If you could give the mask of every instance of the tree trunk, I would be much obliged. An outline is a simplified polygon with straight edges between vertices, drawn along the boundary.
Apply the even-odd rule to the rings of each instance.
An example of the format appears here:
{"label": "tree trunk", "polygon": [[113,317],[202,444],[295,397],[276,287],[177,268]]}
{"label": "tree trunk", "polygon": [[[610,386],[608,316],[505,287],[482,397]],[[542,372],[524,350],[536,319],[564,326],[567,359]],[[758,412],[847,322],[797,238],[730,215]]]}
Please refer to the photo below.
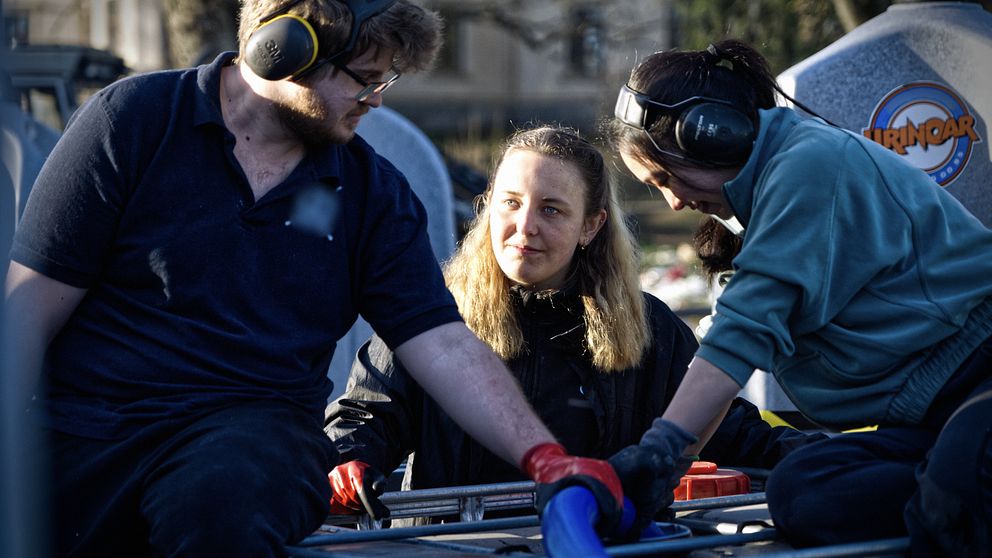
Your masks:
{"label": "tree trunk", "polygon": [[835,12],[845,31],[849,32],[862,23],[860,15],[857,8],[851,0],[832,0]]}
{"label": "tree trunk", "polygon": [[164,5],[166,14],[170,62],[172,67],[187,67],[209,62],[219,53],[228,50],[237,50],[237,17],[239,9],[239,0],[165,0]]}

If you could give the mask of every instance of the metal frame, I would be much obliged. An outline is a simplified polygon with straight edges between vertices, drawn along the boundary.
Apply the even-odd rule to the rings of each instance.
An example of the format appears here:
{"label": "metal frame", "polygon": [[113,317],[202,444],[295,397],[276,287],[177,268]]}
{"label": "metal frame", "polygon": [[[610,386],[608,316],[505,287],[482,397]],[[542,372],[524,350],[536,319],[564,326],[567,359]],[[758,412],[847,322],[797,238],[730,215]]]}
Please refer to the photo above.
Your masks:
{"label": "metal frame", "polygon": [[[390,510],[392,519],[419,517],[460,517],[460,522],[382,529],[380,523],[354,516],[330,516],[325,524],[317,533],[286,549],[290,556],[321,558],[346,555],[352,557],[362,556],[363,547],[372,556],[382,555],[382,549],[369,546],[378,543],[408,544],[407,548],[441,556],[450,551],[451,555],[492,554],[497,551],[490,547],[424,537],[464,535],[519,531],[532,534],[541,521],[535,515],[498,519],[482,519],[485,510],[503,510],[532,508],[534,501],[534,482],[516,482],[384,493],[381,500]],[[756,543],[782,542],[775,529],[762,525],[758,531],[696,536],[682,539],[647,541],[606,547],[607,556],[631,556],[683,554],[693,551],[743,545],[744,555],[760,555],[766,558],[828,558],[854,556],[902,556],[909,548],[908,538],[896,538],[802,549],[782,549],[782,545],[769,547],[768,552],[756,552],[745,545]],[[700,510],[716,510],[765,504],[764,492],[739,495],[675,502],[670,508],[677,514]],[[691,516],[674,520],[690,527],[697,527],[701,521]],[[340,527],[357,522],[360,528],[356,530]]]}
{"label": "metal frame", "polygon": [[[505,483],[391,492],[385,494],[379,499],[390,509],[391,519],[403,519],[419,517],[448,517],[457,515],[462,522],[483,520],[484,511],[534,508],[534,483],[530,481]],[[381,529],[381,523],[365,515],[357,518],[359,529]],[[333,525],[356,524],[356,516],[329,516],[327,523]]]}

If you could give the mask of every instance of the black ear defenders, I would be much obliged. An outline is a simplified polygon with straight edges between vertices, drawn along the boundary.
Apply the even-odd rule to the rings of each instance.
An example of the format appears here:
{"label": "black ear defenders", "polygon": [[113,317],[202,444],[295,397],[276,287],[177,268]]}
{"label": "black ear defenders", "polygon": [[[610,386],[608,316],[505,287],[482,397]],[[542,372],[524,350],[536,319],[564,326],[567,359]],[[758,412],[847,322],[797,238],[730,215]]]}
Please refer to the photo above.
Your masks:
{"label": "black ear defenders", "polygon": [[[694,96],[674,104],[666,104],[655,101],[647,95],[633,90],[625,84],[620,91],[614,113],[615,117],[625,124],[644,131],[655,148],[664,154],[705,166],[726,167],[743,164],[750,155],[756,135],[754,124],[748,116],[728,101],[700,96]],[[660,148],[647,130],[662,114],[676,117],[674,135],[681,154]],[[834,127],[838,126],[784,92],[773,79],[771,86],[780,94],[801,109]],[[719,64],[728,63],[732,72],[737,60],[723,52],[711,43],[705,51]]]}
{"label": "black ear defenders", "polygon": [[[726,167],[741,164],[746,161],[751,151],[756,134],[753,122],[747,115],[725,100],[699,96],[691,97],[674,104],[665,104],[653,100],[648,96],[633,90],[625,84],[620,91],[614,111],[615,117],[625,124],[645,131],[657,150],[665,154],[706,166]],[[682,153],[661,149],[646,130],[662,115],[672,116],[675,120],[675,140]]]}
{"label": "black ear defenders", "polygon": [[679,148],[689,156],[719,166],[733,166],[745,162],[750,154],[756,134],[752,121],[745,114],[728,103],[709,101],[703,101],[686,108],[676,121],[675,136]]}
{"label": "black ear defenders", "polygon": [[295,78],[313,65],[317,58],[318,44],[316,33],[311,25],[305,19],[289,14],[280,14],[265,20],[249,39],[246,47],[245,62],[256,75],[270,81],[280,80],[288,77]]}
{"label": "black ear defenders", "polygon": [[352,23],[348,41],[342,49],[330,56],[318,59],[319,45],[317,34],[312,25],[302,17],[286,13],[303,0],[294,0],[279,10],[262,18],[257,29],[253,32],[246,45],[244,59],[249,68],[258,76],[271,81],[286,79],[297,80],[336,58],[351,52],[357,41],[361,25],[370,18],[388,9],[397,0],[338,0],[346,5],[352,16]]}

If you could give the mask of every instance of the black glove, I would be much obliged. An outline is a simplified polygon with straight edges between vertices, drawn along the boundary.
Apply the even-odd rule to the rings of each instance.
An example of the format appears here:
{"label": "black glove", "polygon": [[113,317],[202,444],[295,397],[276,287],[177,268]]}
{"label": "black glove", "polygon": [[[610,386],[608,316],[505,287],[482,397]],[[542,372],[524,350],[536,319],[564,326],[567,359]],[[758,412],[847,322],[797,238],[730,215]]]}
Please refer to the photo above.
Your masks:
{"label": "black glove", "polygon": [[621,480],[623,491],[634,504],[636,511],[634,523],[628,532],[636,536],[654,519],[658,512],[670,506],[674,500],[674,490],[678,487],[681,477],[689,470],[692,460],[682,455],[686,447],[696,442],[697,438],[674,423],[658,418],[644,435],[639,445],[628,446],[610,458],[609,462]]}

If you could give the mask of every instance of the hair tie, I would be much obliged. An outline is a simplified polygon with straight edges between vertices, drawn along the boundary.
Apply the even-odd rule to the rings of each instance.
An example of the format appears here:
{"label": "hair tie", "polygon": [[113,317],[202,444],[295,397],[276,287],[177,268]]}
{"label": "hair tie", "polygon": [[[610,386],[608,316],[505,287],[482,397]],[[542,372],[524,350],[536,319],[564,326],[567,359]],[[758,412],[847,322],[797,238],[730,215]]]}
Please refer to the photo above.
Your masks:
{"label": "hair tie", "polygon": [[705,50],[708,60],[716,66],[721,66],[733,71],[734,69],[734,61],[722,51],[717,48],[714,44],[710,43]]}

